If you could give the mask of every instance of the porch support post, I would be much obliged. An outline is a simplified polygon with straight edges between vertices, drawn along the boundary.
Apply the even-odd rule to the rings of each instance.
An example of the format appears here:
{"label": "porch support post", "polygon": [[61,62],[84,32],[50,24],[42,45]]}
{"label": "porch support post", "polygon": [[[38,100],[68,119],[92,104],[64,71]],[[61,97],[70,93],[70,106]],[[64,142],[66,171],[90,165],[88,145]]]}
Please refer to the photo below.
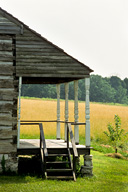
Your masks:
{"label": "porch support post", "polygon": [[[75,80],[74,83],[74,115],[75,123],[78,123],[78,80]],[[75,143],[78,144],[79,144],[79,125],[74,125],[74,131]]]}
{"label": "porch support post", "polygon": [[[69,116],[68,109],[68,99],[69,87],[69,83],[65,83],[65,121],[68,121]],[[67,123],[65,123],[65,141],[67,141]]]}
{"label": "porch support post", "polygon": [[90,102],[89,104],[90,100],[89,102],[89,96],[90,82],[90,78],[86,78],[85,80],[85,84],[86,96],[86,105],[85,112],[86,126],[86,134],[85,132],[86,144],[85,143],[86,147],[90,147]]}
{"label": "porch support post", "polygon": [[85,135],[86,141],[85,145],[88,150],[88,153],[83,156],[84,158],[84,164],[85,165],[81,166],[81,172],[83,176],[92,176],[93,174],[93,168],[92,159],[92,155],[90,155],[90,112],[89,97],[90,80],[90,79],[91,78],[86,78],[85,81],[86,98],[86,107],[85,111],[86,115],[85,114],[86,122],[86,131]]}
{"label": "porch support post", "polygon": [[[57,121],[60,121],[60,84],[58,84],[56,85],[57,91]],[[56,137],[59,141],[60,138],[60,122],[57,122],[57,126]]]}
{"label": "porch support post", "polygon": [[21,95],[22,81],[22,77],[19,77],[19,105],[18,109],[19,107],[18,112],[18,129],[17,142],[17,147],[19,147],[20,141],[20,122],[21,108]]}

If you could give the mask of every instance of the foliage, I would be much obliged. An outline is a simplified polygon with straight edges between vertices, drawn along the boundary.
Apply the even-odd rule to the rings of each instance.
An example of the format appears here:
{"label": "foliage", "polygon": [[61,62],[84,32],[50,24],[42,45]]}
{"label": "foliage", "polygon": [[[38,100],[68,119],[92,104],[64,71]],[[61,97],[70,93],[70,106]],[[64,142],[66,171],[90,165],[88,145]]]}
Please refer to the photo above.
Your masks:
{"label": "foliage", "polygon": [[[107,78],[108,77],[103,78],[102,76],[96,75],[91,75],[90,81],[90,101],[97,102],[104,102],[115,103],[128,104],[128,78],[126,78],[123,80],[116,76],[114,76]],[[40,84],[42,85],[37,84],[31,85],[33,84],[26,84],[22,86],[22,96],[36,97],[41,98],[56,98],[56,85],[54,84]],[[79,80],[79,95],[78,93],[79,100],[84,101],[85,99],[85,79],[81,79],[83,80]],[[72,100],[74,99],[74,87],[73,82],[70,82],[69,85],[69,99]],[[65,91],[64,84],[61,84],[61,88],[60,95],[61,99],[64,99],[65,97]]]}
{"label": "foliage", "polygon": [[108,132],[106,131],[104,131],[104,134],[108,136],[106,137],[108,137],[110,142],[111,142],[115,149],[115,153],[117,153],[117,148],[119,145],[119,141],[120,141],[122,140],[124,136],[126,136],[127,133],[124,133],[124,129],[121,128],[121,120],[119,116],[117,115],[116,114],[114,118],[115,122],[115,128],[110,124],[112,123],[109,123],[107,129],[108,127]]}

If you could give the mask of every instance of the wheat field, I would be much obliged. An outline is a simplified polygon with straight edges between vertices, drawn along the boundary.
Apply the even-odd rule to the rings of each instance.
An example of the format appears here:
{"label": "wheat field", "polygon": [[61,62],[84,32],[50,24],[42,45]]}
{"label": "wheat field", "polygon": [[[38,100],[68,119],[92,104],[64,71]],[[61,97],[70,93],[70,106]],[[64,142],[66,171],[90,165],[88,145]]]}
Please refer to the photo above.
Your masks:
{"label": "wheat field", "polygon": [[[117,114],[121,119],[122,126],[121,127],[126,131],[128,131],[128,106],[121,106],[102,104],[94,103],[90,103],[90,113],[91,133],[91,137],[93,138],[106,137],[103,133],[103,131],[107,130],[107,124],[110,122],[114,124],[114,115]],[[21,99],[21,120],[56,120],[57,103],[56,100],[51,100],[31,99]],[[28,126],[24,125],[26,126],[21,126],[20,134],[34,137],[39,135],[39,127],[37,126]],[[56,136],[56,123],[43,123],[44,131],[46,136]],[[79,102],[79,122],[85,122],[85,103],[83,102]],[[74,121],[74,103],[73,101],[69,101],[69,121]],[[64,115],[65,103],[62,99],[62,101],[60,101],[61,113],[61,120],[64,120]],[[79,126],[79,130],[80,136],[84,136],[85,134],[85,126],[81,125],[83,126]],[[61,124],[61,135],[63,138],[64,134],[64,126],[65,125]]]}

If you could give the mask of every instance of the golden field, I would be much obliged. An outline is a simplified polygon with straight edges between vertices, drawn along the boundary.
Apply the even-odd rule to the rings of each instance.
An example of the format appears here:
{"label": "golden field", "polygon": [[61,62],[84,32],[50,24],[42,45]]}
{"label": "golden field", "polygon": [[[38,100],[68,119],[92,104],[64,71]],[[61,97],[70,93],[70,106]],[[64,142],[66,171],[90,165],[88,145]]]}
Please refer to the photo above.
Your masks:
{"label": "golden field", "polygon": [[[106,137],[103,133],[104,130],[107,130],[107,124],[111,121],[114,125],[114,115],[116,114],[120,116],[122,124],[121,124],[123,129],[125,129],[125,131],[128,131],[128,106],[121,106],[102,104],[94,103],[90,103],[90,113],[91,133],[91,137],[93,138]],[[57,103],[56,100],[51,100],[31,99],[21,99],[21,120],[56,120]],[[30,126],[23,125],[25,126],[21,126],[21,138],[23,134],[24,135],[27,136],[31,136],[33,137],[39,135],[39,130],[38,126]],[[45,135],[50,136],[56,136],[56,123],[43,123]],[[79,122],[85,122],[85,103],[80,101],[79,106]],[[73,101],[69,101],[69,121],[74,121],[74,103]],[[61,108],[61,120],[64,120],[64,116],[65,102],[61,100],[60,104]],[[79,132],[81,136],[85,136],[85,126],[80,126],[79,128]],[[63,138],[64,134],[64,126],[65,125],[61,124],[61,135]]]}

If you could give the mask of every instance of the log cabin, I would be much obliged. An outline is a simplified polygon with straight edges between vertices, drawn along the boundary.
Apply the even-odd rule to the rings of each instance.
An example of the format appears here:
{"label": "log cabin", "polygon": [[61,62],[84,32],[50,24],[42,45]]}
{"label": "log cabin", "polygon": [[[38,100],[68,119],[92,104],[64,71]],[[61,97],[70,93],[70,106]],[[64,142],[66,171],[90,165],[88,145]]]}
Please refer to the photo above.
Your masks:
{"label": "log cabin", "polygon": [[[27,155],[40,153],[42,165],[42,175],[44,175],[48,178],[67,179],[73,178],[75,181],[75,161],[80,155],[84,155],[84,164],[81,168],[82,175],[92,175],[92,155],[90,155],[90,119],[89,96],[90,74],[93,70],[65,52],[60,48],[43,37],[35,31],[31,29],[25,24],[6,11],[0,8],[0,163],[0,172],[2,172],[4,166],[6,170],[18,171],[18,155],[25,154]],[[20,104],[21,88],[22,84],[56,84],[57,88],[57,119],[55,120],[56,124],[56,139],[57,145],[51,147],[50,141],[45,140],[43,129],[43,120],[40,122],[34,121],[30,122],[24,121],[20,122]],[[24,149],[20,143],[20,124],[24,125],[25,124],[37,124],[40,129],[40,137],[39,146],[34,148],[28,148]],[[85,146],[79,145],[79,125],[83,123],[78,122],[78,81],[85,78],[86,96],[85,122],[83,124],[85,127]],[[68,122],[68,100],[69,82],[74,81],[74,122]],[[50,162],[46,159],[52,156],[58,155],[61,156],[68,156],[69,168],[59,169],[64,166],[56,167],[61,162],[51,162],[53,169],[51,170],[47,167]],[[60,84],[65,83],[65,121],[60,121]],[[60,137],[60,124],[65,123],[65,140],[62,141]],[[74,127],[74,137],[72,131],[72,124]],[[73,155],[73,162],[71,162],[71,155]],[[69,143],[69,137],[71,138],[70,141]],[[59,172],[56,176],[55,173]],[[63,143],[63,147],[60,147]]]}

